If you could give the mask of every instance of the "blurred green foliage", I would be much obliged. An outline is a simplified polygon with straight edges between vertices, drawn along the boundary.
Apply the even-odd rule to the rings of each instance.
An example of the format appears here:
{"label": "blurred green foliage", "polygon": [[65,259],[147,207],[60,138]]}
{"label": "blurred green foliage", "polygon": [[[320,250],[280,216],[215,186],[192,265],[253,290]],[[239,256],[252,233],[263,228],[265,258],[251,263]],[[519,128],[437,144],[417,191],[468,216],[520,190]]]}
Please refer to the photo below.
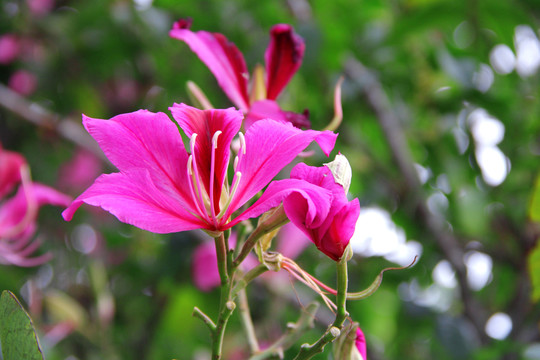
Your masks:
{"label": "blurred green foliage", "polygon": [[[540,113],[538,72],[498,71],[492,58],[495,47],[502,43],[518,54],[516,33],[524,27],[538,37],[540,6],[536,1],[514,0],[448,1],[444,0],[284,1],[190,1],[159,0],[135,3],[127,0],[56,1],[48,13],[36,16],[24,1],[4,0],[0,4],[0,34],[15,33],[24,43],[25,50],[14,62],[0,65],[0,83],[7,84],[14,71],[24,69],[37,76],[37,90],[27,98],[62,118],[79,123],[81,114],[102,119],[141,108],[163,112],[175,102],[189,102],[184,83],[195,80],[216,107],[231,107],[209,71],[184,43],[168,38],[168,30],[178,17],[193,17],[193,29],[224,33],[244,53],[249,69],[263,62],[269,28],[276,23],[291,23],[307,44],[303,65],[279,100],[284,109],[299,112],[309,108],[313,129],[322,129],[333,116],[333,88],[340,75],[346,75],[343,90],[343,118],[337,148],[347,156],[353,167],[352,195],[359,197],[363,208],[384,208],[409,239],[422,244],[421,260],[410,270],[387,273],[379,291],[368,299],[348,304],[351,316],[365,330],[369,359],[539,359],[539,253],[538,242],[540,214],[538,176]],[[191,283],[190,256],[200,240],[196,234],[153,235],[123,224],[103,212],[81,211],[71,223],[63,223],[58,209],[48,208],[40,214],[40,235],[55,258],[41,268],[0,267],[0,288],[22,294],[38,327],[47,359],[204,359],[209,343],[207,328],[190,314],[195,304],[212,316],[218,305],[218,292],[200,293]],[[70,159],[77,147],[53,129],[32,125],[16,113],[0,107],[0,140],[4,148],[22,153],[28,159],[34,180],[53,185],[59,182],[59,168]],[[270,341],[280,336],[287,321],[295,321],[311,294],[293,280],[282,283],[289,298],[260,281],[249,296],[260,339]],[[497,145],[511,165],[502,183],[491,186],[483,176],[471,114],[480,108],[504,125],[504,137]],[[443,260],[450,260],[442,233],[456,240],[447,247],[458,247],[460,256],[476,251],[488,255],[493,263],[489,283],[479,289],[471,288],[464,277],[455,276],[456,286],[443,287],[434,280],[433,270]],[[429,174],[419,188],[409,185],[381,126],[381,115],[367,94],[373,94],[373,81],[380,86],[389,103],[381,108],[395,117],[394,130],[402,135],[414,161]],[[59,292],[73,300],[86,314],[88,322],[57,342],[47,334],[61,319],[43,303]],[[349,266],[351,291],[364,289],[382,268],[394,265],[383,257],[364,257],[358,252]],[[333,263],[311,247],[296,260],[305,269],[329,284],[333,283]],[[503,340],[487,336],[483,325],[496,312],[508,313],[514,327]],[[244,358],[247,349],[238,319],[233,317],[225,346],[230,358]],[[97,246],[89,255],[74,246],[85,223],[95,230]],[[104,267],[100,287],[91,282],[95,266]],[[325,327],[321,323],[301,340],[312,342]],[[435,232],[426,221],[426,217],[440,224]],[[75,196],[85,189],[62,189]],[[317,165],[326,160],[317,157],[306,160]],[[423,213],[417,202],[425,203],[428,211]],[[113,309],[102,303],[113,298]],[[286,359],[293,357],[297,348],[285,354]],[[322,311],[318,316],[323,321],[329,316]],[[358,63],[367,71],[358,74]],[[105,163],[106,172],[115,170]],[[526,45],[534,51],[535,42]]]}

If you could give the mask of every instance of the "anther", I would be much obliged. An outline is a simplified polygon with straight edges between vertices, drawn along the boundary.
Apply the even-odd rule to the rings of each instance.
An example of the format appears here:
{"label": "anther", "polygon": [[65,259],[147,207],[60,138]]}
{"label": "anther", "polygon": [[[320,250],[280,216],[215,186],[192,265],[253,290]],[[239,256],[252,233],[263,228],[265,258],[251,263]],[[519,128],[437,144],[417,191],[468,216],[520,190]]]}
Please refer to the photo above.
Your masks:
{"label": "anther", "polygon": [[219,130],[215,132],[212,139],[213,148],[216,149],[217,149],[217,143],[219,135],[222,134],[222,131]]}
{"label": "anther", "polygon": [[241,132],[238,133],[241,146],[241,150],[243,154],[246,154],[246,146],[244,134]]}

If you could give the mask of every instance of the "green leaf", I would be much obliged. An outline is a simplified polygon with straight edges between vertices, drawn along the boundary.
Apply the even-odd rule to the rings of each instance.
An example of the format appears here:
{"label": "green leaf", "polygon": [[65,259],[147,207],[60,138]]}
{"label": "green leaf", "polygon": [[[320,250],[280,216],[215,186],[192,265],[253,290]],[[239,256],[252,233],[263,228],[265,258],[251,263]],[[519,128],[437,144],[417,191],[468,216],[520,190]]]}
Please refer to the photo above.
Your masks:
{"label": "green leaf", "polygon": [[538,302],[540,299],[540,242],[537,242],[537,244],[533,251],[529,254],[528,259],[528,265],[531,281],[533,287],[531,297],[533,302]]}
{"label": "green leaf", "polygon": [[9,291],[4,290],[0,298],[0,340],[2,347],[3,360],[18,360],[22,359],[29,360],[45,360],[40,348],[38,339],[33,326],[31,319],[14,294]]}
{"label": "green leaf", "polygon": [[540,175],[536,180],[529,207],[529,215],[531,219],[532,220],[536,222],[540,222]]}

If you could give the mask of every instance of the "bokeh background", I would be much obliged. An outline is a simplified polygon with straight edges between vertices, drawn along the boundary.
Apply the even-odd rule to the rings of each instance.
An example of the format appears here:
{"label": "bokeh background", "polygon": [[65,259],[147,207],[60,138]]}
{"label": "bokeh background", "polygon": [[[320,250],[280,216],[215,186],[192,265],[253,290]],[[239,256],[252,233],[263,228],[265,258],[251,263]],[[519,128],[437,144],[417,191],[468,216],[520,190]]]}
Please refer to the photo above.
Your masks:
{"label": "bokeh background", "polygon": [[[4,148],[22,153],[30,164],[33,179],[76,196],[100,173],[115,171],[80,125],[81,113],[101,119],[142,108],[163,112],[175,102],[190,102],[185,81],[196,81],[217,108],[231,106],[210,72],[184,44],[167,36],[173,22],[181,17],[192,17],[192,29],[224,33],[242,51],[250,69],[262,62],[271,25],[290,22],[307,43],[303,65],[279,99],[283,109],[299,112],[309,109],[313,129],[323,129],[333,116],[333,91],[338,78],[343,75],[343,118],[337,148],[348,157],[354,171],[350,195],[360,199],[362,212],[353,242],[355,254],[349,266],[351,291],[366,288],[383,267],[409,264],[416,254],[420,258],[410,270],[387,272],[380,290],[368,299],[349,303],[349,312],[366,333],[369,359],[540,359],[540,250],[536,244],[540,228],[540,184],[537,180],[540,149],[539,24],[540,2],[520,0],[340,0],[238,1],[162,0],[1,0],[0,5],[0,140]],[[155,235],[121,223],[107,213],[86,207],[69,224],[61,220],[59,208],[47,207],[40,212],[39,236],[55,259],[37,268],[0,267],[0,288],[15,292],[31,312],[48,360],[105,359],[206,359],[209,339],[205,325],[190,315],[195,304],[213,316],[218,306],[218,291],[202,292],[193,285],[191,270],[194,248],[206,240],[198,233]],[[260,341],[276,339],[314,295],[285,276],[276,282],[256,283],[249,295]],[[334,284],[333,262],[311,246],[296,261],[325,282]],[[246,344],[238,319],[234,316],[226,340],[227,359],[245,359]],[[301,339],[312,342],[325,327],[329,314],[319,311],[315,328]],[[319,155],[305,160],[317,166],[326,160]],[[331,359],[330,350],[316,359]],[[284,356],[292,358],[298,346]]]}

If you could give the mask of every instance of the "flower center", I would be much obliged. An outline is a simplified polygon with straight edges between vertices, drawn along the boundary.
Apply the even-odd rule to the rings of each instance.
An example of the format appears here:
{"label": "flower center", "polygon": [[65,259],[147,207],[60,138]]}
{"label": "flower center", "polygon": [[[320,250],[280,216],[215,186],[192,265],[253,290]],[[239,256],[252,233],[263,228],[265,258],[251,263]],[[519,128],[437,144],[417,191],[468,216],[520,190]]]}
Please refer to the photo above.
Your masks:
{"label": "flower center", "polygon": [[[220,180],[216,178],[216,159],[218,152],[218,139],[222,132],[218,130],[213,134],[212,138],[210,156],[208,187],[208,192],[204,185],[204,180],[198,167],[202,163],[197,161],[199,155],[196,150],[196,141],[198,134],[194,133],[190,139],[190,154],[188,159],[187,168],[190,194],[197,211],[196,215],[209,224],[213,225],[217,229],[227,221],[227,219],[223,219],[237,191],[242,175],[239,171],[236,170],[242,161],[246,151],[245,139],[243,134],[239,131],[240,148],[237,155],[234,160],[233,168],[235,172],[232,181],[232,191],[228,193],[229,185],[225,178],[219,190],[219,194],[215,194],[215,182]],[[215,199],[220,199],[217,205]]]}

